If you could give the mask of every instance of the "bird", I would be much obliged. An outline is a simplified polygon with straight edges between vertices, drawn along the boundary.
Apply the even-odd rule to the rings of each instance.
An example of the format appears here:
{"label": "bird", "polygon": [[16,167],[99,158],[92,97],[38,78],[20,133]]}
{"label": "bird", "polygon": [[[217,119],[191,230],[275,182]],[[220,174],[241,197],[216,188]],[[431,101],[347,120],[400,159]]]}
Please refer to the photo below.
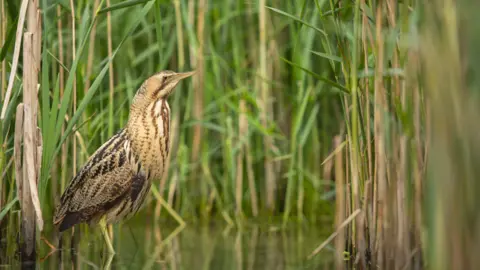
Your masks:
{"label": "bird", "polygon": [[154,179],[160,179],[165,174],[170,142],[170,118],[171,112],[167,99],[180,81],[193,75],[196,71],[184,72],[177,72],[165,70],[152,75],[144,81],[137,91],[131,103],[128,120],[125,126],[121,129],[92,154],[72,179],[64,191],[55,209],[53,224],[62,232],[80,223],[86,223],[91,226],[100,224],[109,252],[115,253],[106,229],[106,225],[128,219],[134,215],[143,203]]}

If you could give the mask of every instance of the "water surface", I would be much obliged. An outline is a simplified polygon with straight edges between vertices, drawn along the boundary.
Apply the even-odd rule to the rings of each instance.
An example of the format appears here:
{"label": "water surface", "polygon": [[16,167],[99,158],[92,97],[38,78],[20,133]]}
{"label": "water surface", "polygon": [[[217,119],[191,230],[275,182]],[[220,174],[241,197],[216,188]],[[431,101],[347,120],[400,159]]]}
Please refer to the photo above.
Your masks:
{"label": "water surface", "polygon": [[[192,224],[188,224],[184,227],[167,226],[147,227],[142,223],[130,222],[114,228],[115,233],[114,244],[116,254],[112,256],[108,255],[101,233],[98,227],[90,229],[86,226],[77,227],[74,239],[70,230],[63,234],[64,241],[60,249],[53,250],[41,239],[34,268],[41,269],[204,269],[257,269],[261,270],[286,269],[333,269],[333,251],[328,247],[319,254],[311,259],[306,258],[314,249],[327,238],[330,232],[330,228],[315,226],[306,226],[301,229],[293,228],[282,230],[275,226],[251,226],[241,229],[225,226],[225,224],[198,227]],[[15,237],[2,235],[3,249],[0,253],[1,267],[19,269],[21,264],[15,242]],[[56,236],[50,232],[46,232],[41,236],[51,243],[56,243]]]}

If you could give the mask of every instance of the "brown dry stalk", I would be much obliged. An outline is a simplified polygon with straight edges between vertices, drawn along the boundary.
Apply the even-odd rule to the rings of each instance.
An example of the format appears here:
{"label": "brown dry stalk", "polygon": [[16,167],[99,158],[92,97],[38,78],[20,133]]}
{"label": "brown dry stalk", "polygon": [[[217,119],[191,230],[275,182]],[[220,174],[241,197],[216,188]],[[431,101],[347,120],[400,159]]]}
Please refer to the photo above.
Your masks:
{"label": "brown dry stalk", "polygon": [[[370,36],[369,42],[367,42],[367,30],[369,30],[368,18],[365,12],[362,12],[362,39],[364,58],[365,74],[368,70],[368,57],[369,55],[368,50],[370,44],[373,48],[373,43]],[[367,153],[368,175],[369,179],[373,179],[372,163],[372,154],[371,143],[372,139],[371,132],[371,121],[366,121],[366,143]],[[370,78],[366,77],[364,83],[365,81],[365,98],[366,116],[370,119],[371,112],[370,111],[370,98],[369,83],[369,79]],[[362,0],[362,7],[365,3],[365,0]]]}
{"label": "brown dry stalk", "polygon": [[[111,15],[111,11],[107,12],[107,43],[108,57],[112,59],[112,34]],[[114,94],[114,78],[113,61],[109,61],[109,101],[111,104],[111,108],[113,108]],[[109,126],[109,136],[113,136],[113,130],[110,130],[110,124]],[[106,0],[107,6],[108,7],[110,7],[110,0]],[[109,115],[109,117],[113,117],[113,115]]]}
{"label": "brown dry stalk", "polygon": [[[364,187],[364,198],[363,207],[365,216],[364,221],[367,227],[369,236],[367,244],[367,249],[372,250],[374,246],[373,242],[374,238],[374,218],[375,198],[372,193],[372,189],[370,187],[370,183],[372,186],[375,178],[374,163],[372,153],[372,147],[371,120],[366,120],[366,137],[367,159],[367,167],[368,171],[367,176],[367,183]],[[365,12],[362,12],[362,41],[363,47],[365,72],[367,72],[368,66],[368,48],[374,46],[371,30],[368,22],[368,18]],[[365,86],[365,103],[367,119],[370,119],[371,114],[370,95],[370,82],[368,77],[364,80]],[[365,6],[365,0],[362,0],[362,6]]]}
{"label": "brown dry stalk", "polygon": [[[0,6],[0,44],[5,44],[5,40],[7,19],[5,16],[5,1],[1,1]],[[0,102],[3,102],[5,95],[6,71],[6,60],[5,58],[2,62],[1,60],[0,69]],[[0,191],[0,209],[2,209],[6,199],[7,193],[6,189],[2,188]],[[1,151],[5,152],[6,144],[5,142],[8,141],[8,137],[4,137],[4,143],[0,145],[0,149],[3,148]],[[4,179],[4,175],[8,170],[8,164],[2,173],[0,179]],[[0,163],[2,162],[0,159]]]}
{"label": "brown dry stalk", "polygon": [[258,201],[256,188],[255,184],[253,166],[252,155],[250,149],[249,140],[247,140],[247,144],[245,145],[246,163],[247,169],[246,167],[249,188],[251,201],[252,213],[254,217],[258,217]]}
{"label": "brown dry stalk", "polygon": [[37,131],[37,136],[36,134],[37,139],[36,143],[37,151],[36,162],[35,166],[37,169],[37,174],[38,176],[36,180],[37,180],[37,185],[40,178],[41,170],[41,164],[43,148],[43,137],[41,131],[41,130],[37,125],[36,133]]}
{"label": "brown dry stalk", "polygon": [[[87,61],[87,65],[85,79],[86,77],[85,84],[85,93],[87,92],[90,87],[90,78],[92,74],[93,66],[94,53],[95,43],[96,32],[97,20],[95,20],[90,34],[89,41],[89,48]],[[97,12],[99,4],[99,0],[95,0],[94,3],[93,8],[93,12]]]}
{"label": "brown dry stalk", "polygon": [[[204,37],[205,23],[205,18],[206,0],[198,0],[197,19],[197,33],[198,45],[196,55],[196,68],[197,74],[193,77],[194,97],[194,102],[193,115],[195,120],[200,120],[202,116],[203,112],[204,81],[204,45],[205,41]],[[202,139],[202,128],[200,124],[195,124],[193,133],[192,152],[192,161],[197,161],[200,155],[200,151]]]}
{"label": "brown dry stalk", "polygon": [[[0,34],[0,43],[5,45],[7,20],[5,12],[5,1],[1,1],[0,6],[1,11],[0,12],[1,21]],[[5,97],[5,93],[6,73],[6,59],[4,59],[1,64],[0,86],[0,98],[2,101]],[[1,204],[1,199],[0,202]]]}
{"label": "brown dry stalk", "polygon": [[14,137],[14,146],[15,168],[15,174],[17,193],[18,199],[22,209],[23,195],[23,184],[22,161],[22,147],[21,149],[23,134],[23,119],[24,107],[22,102],[16,108],[15,130]]}
{"label": "brown dry stalk", "polygon": [[20,51],[22,39],[23,28],[27,11],[29,0],[23,0],[20,8],[18,20],[14,50],[12,63],[12,67],[10,73],[5,99],[3,103],[2,111],[0,116],[0,120],[3,120],[5,118],[5,114],[8,107],[15,77],[17,69]]}
{"label": "brown dry stalk", "polygon": [[[423,165],[425,161],[423,158],[422,149],[425,142],[423,141],[420,133],[421,113],[420,88],[419,90],[418,84],[413,88],[414,110],[414,126],[417,127],[415,131],[415,140],[417,156],[417,161],[413,165],[414,170],[413,174],[415,195],[414,196],[415,206],[414,210],[415,228],[415,241],[416,245],[421,245],[421,234],[423,221],[422,216],[422,180],[424,175],[423,172]],[[428,133],[430,126],[425,122],[421,123],[426,127],[426,133]],[[415,68],[417,68],[417,61],[415,61]]]}
{"label": "brown dry stalk", "polygon": [[240,112],[239,115],[239,127],[238,143],[241,144],[237,157],[236,180],[235,179],[236,185],[235,199],[236,201],[236,213],[241,214],[243,210],[242,209],[243,181],[243,164],[245,153],[245,145],[242,140],[247,136],[248,128],[248,121],[246,115],[246,104],[244,99],[241,99],[239,103]]}
{"label": "brown dry stalk", "polygon": [[307,257],[310,259],[317,254],[341,232],[355,217],[361,213],[361,209],[356,209],[351,215],[338,226],[337,230],[333,233],[321,244]]}
{"label": "brown dry stalk", "polygon": [[[336,195],[335,216],[335,224],[336,230],[339,230],[342,222],[345,218],[345,182],[344,175],[343,158],[342,151],[337,151],[335,154],[335,160],[334,164],[335,174],[335,191]],[[336,269],[343,269],[344,267],[343,253],[345,249],[345,234],[341,233],[335,240],[335,244],[336,254],[335,259]],[[334,137],[334,149],[340,149],[342,142],[342,136],[338,135]]]}
{"label": "brown dry stalk", "polygon": [[[267,127],[269,116],[271,116],[271,112],[269,109],[269,86],[267,80],[267,51],[266,53],[267,45],[267,26],[265,0],[260,0],[259,5],[259,55],[260,59],[259,74],[259,80],[261,80],[261,98],[257,102],[259,105],[261,112],[261,122],[264,127]],[[266,194],[266,208],[270,211],[274,212],[275,202],[275,197],[276,183],[274,177],[274,171],[271,153],[270,150],[272,149],[273,141],[269,135],[263,137],[264,141],[265,161],[264,159]]]}
{"label": "brown dry stalk", "polygon": [[237,155],[237,163],[235,181],[235,203],[236,209],[235,211],[237,215],[241,215],[243,211],[242,207],[243,183],[243,161],[244,155],[243,146],[242,146],[239,151]]}
{"label": "brown dry stalk", "polygon": [[185,64],[184,46],[183,33],[183,27],[181,14],[181,10],[180,6],[181,4],[180,0],[174,0],[175,12],[176,26],[177,36],[177,40],[178,60],[179,68],[180,68],[182,72]]}
{"label": "brown dry stalk", "polygon": [[[32,0],[27,10],[27,31],[24,35],[24,39],[23,64],[24,68],[23,73],[23,83],[24,89],[23,93],[24,115],[24,150],[23,148],[24,161],[23,165],[27,172],[23,176],[23,190],[24,192],[23,201],[30,200],[27,205],[25,202],[24,207],[30,208],[33,205],[34,213],[27,209],[24,219],[27,224],[26,228],[35,230],[35,217],[40,231],[43,231],[43,221],[39,198],[37,185],[39,176],[42,153],[37,151],[42,150],[37,124],[38,102],[37,96],[38,94],[38,76],[40,69],[41,19],[38,0]],[[33,232],[25,231],[28,235],[27,239],[35,233]],[[27,251],[29,244],[35,244],[27,242]]]}
{"label": "brown dry stalk", "polygon": [[[73,1],[74,0],[70,0],[71,15],[72,37],[72,44],[71,42],[72,50],[72,63],[75,61],[76,57],[76,37],[75,16],[75,7]],[[73,152],[73,172],[77,172],[77,145],[76,138],[74,135],[72,144]],[[75,114],[77,105],[76,77],[74,73],[73,90],[73,114]],[[76,126],[74,126],[73,129],[76,129]]]}
{"label": "brown dry stalk", "polygon": [[[43,229],[43,221],[38,196],[37,185],[38,169],[36,168],[37,150],[37,127],[36,123],[37,115],[37,97],[38,71],[35,67],[35,49],[33,48],[34,42],[34,33],[26,32],[23,39],[23,64],[24,68],[23,73],[23,85],[24,89],[23,94],[24,121],[23,138],[24,143],[23,154],[23,179],[22,187],[23,191],[22,198],[22,218],[23,236],[26,247],[25,252],[29,255],[33,253],[35,245],[35,219],[37,221],[40,231]],[[36,19],[36,14],[29,11],[29,19]],[[30,14],[34,14],[34,18],[30,18]]]}
{"label": "brown dry stalk", "polygon": [[[58,58],[61,64],[65,64],[64,61],[64,54],[63,47],[64,49],[63,40],[63,36],[62,32],[63,26],[61,18],[61,7],[59,4],[57,7],[57,14],[58,18],[57,23],[58,48],[59,48],[58,54]],[[59,76],[60,94],[60,98],[63,98],[65,81],[65,72],[62,66],[59,63]],[[68,148],[67,146],[68,142],[66,141],[61,147],[61,165],[66,164],[67,160]],[[60,192],[64,189],[66,183],[66,179],[67,171],[65,170],[61,170],[61,179]],[[64,136],[64,126],[62,123],[62,130],[61,135]]]}
{"label": "brown dry stalk", "polygon": [[377,173],[375,181],[377,189],[377,201],[374,202],[377,208],[376,219],[376,233],[374,254],[376,255],[377,265],[383,268],[384,264],[384,258],[383,254],[384,250],[384,234],[386,227],[386,212],[385,210],[387,194],[386,184],[387,174],[385,166],[386,159],[384,141],[385,140],[384,136],[383,117],[385,106],[385,96],[383,84],[383,77],[384,45],[382,29],[382,5],[380,3],[377,9],[376,20],[377,20],[376,27],[377,55],[375,67],[376,75],[375,73],[374,121],[374,125],[376,161]]}
{"label": "brown dry stalk", "polygon": [[[246,140],[245,146],[246,165],[245,163],[247,173],[248,183],[250,194],[252,213],[255,218],[258,214],[258,201],[256,188],[255,183],[255,175],[253,169],[253,163],[250,148],[250,140]],[[255,17],[253,7],[253,5],[247,5],[248,14],[247,19],[248,30],[252,33],[257,30],[254,23]],[[248,56],[249,57],[248,61],[251,62],[252,66],[257,66],[258,54],[257,50],[251,50]],[[255,49],[257,40],[255,35],[248,35],[248,46]],[[248,134],[248,120],[246,124],[246,129],[245,133]]]}

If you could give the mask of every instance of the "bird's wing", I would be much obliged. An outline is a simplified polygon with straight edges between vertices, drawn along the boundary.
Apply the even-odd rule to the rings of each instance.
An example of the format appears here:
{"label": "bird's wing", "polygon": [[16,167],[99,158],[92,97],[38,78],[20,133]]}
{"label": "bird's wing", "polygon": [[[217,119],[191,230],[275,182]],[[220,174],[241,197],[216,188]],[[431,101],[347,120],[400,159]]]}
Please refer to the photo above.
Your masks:
{"label": "bird's wing", "polygon": [[55,225],[61,222],[69,215],[73,222],[77,223],[88,220],[95,215],[101,214],[107,211],[114,206],[127,194],[131,187],[132,179],[135,174],[131,167],[128,154],[126,150],[127,137],[124,131],[120,131],[104,144],[92,155],[84,166],[72,180],[62,196],[61,201],[56,210],[54,221]]}

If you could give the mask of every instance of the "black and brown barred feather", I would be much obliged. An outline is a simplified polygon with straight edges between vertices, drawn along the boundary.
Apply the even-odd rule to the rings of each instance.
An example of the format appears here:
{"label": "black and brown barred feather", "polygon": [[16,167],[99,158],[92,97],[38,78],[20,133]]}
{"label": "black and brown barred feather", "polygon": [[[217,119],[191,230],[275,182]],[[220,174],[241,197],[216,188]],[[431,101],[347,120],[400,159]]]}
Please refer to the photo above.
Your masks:
{"label": "black and brown barred feather", "polygon": [[60,203],[56,207],[54,218],[54,224],[58,226],[59,231],[63,231],[79,223],[86,222],[92,225],[99,221],[101,217],[106,217],[107,223],[113,223],[133,215],[138,211],[150,189],[152,180],[161,178],[166,170],[165,166],[169,151],[170,119],[170,110],[166,99],[181,79],[191,76],[194,72],[186,73],[177,73],[170,71],[165,71],[154,75],[144,82],[138,91],[131,105],[128,124],[100,147],[86,162],[69,184],[61,197]]}

